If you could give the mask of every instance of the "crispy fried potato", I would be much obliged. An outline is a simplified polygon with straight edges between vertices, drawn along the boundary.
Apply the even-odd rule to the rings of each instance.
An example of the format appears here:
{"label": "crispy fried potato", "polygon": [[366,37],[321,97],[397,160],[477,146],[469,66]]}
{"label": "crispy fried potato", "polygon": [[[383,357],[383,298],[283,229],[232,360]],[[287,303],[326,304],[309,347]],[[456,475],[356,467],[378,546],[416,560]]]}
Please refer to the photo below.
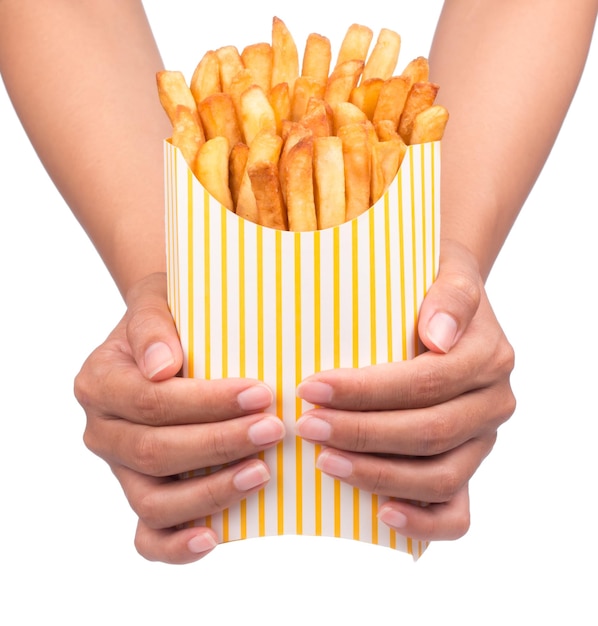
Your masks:
{"label": "crispy fried potato", "polygon": [[196,112],[197,108],[194,98],[182,72],[178,71],[163,70],[156,73],[156,77],[159,99],[166,113],[172,124],[174,124],[176,119],[176,109],[178,105],[182,105],[188,108],[191,112]]}
{"label": "crispy fried potato", "polygon": [[323,229],[336,226],[344,222],[346,210],[345,201],[345,177],[342,140],[336,136],[314,138],[313,147],[313,163],[314,195],[318,228]]}
{"label": "crispy fried potato", "polygon": [[338,134],[342,142],[346,185],[345,189],[346,197],[346,219],[351,220],[360,215],[369,208],[371,168],[371,144],[369,138],[369,133],[365,123],[348,124],[338,129]]}
{"label": "crispy fried potato", "polygon": [[269,101],[274,111],[275,115],[277,134],[282,135],[283,122],[290,120],[291,114],[291,97],[289,91],[288,83],[279,83],[272,88],[269,94]]}
{"label": "crispy fried potato", "polygon": [[175,118],[171,140],[172,144],[180,150],[184,157],[190,168],[193,169],[199,148],[205,141],[205,136],[202,128],[198,121],[197,115],[187,107],[182,105],[177,105],[175,112]]}
{"label": "crispy fried potato", "polygon": [[207,51],[197,65],[193,73],[190,83],[190,89],[197,105],[203,100],[210,95],[221,91],[220,72],[218,57],[215,51]]}
{"label": "crispy fried potato", "polygon": [[322,99],[325,93],[326,84],[310,77],[300,76],[295,82],[295,86],[291,110],[291,120],[298,121],[306,112],[309,101],[313,98]]}
{"label": "crispy fried potato", "polygon": [[372,145],[372,166],[371,175],[370,204],[373,205],[380,199],[394,179],[399,169],[406,151],[407,147],[398,135],[388,140],[377,142]]}
{"label": "crispy fried potato", "polygon": [[228,93],[231,82],[239,71],[240,71],[245,67],[237,48],[231,44],[227,46],[224,46],[216,50],[216,54],[219,62],[219,71],[222,91]]}
{"label": "crispy fried potato", "polygon": [[323,84],[327,83],[330,67],[332,54],[330,40],[323,36],[312,32],[307,39],[303,57],[301,76],[308,77]]}
{"label": "crispy fried potato", "polygon": [[438,141],[442,139],[449,118],[448,111],[441,105],[434,105],[416,115],[414,120],[410,138],[411,144],[418,144]]}
{"label": "crispy fried potato", "polygon": [[369,120],[373,120],[375,110],[378,100],[381,88],[385,81],[380,78],[373,78],[364,80],[356,87],[352,90],[348,101],[355,105],[365,113]]}
{"label": "crispy fried potato", "polygon": [[302,126],[310,130],[314,137],[319,137],[331,135],[333,128],[333,113],[331,107],[323,99],[313,98],[308,103],[306,112],[299,121]]}
{"label": "crispy fried potato", "polygon": [[233,205],[232,198],[229,186],[229,171],[228,167],[229,159],[229,145],[226,137],[220,136],[208,140],[201,146],[198,152],[194,169],[197,173],[197,177],[206,190],[221,204],[230,210],[233,210]]}
{"label": "crispy fried potato", "polygon": [[360,60],[365,63],[370,45],[373,38],[373,32],[369,27],[358,24],[352,24],[347,30],[341,44],[337,59],[336,68],[348,61]]}
{"label": "crispy fried potato", "polygon": [[411,134],[415,118],[419,113],[433,105],[439,88],[437,84],[430,82],[419,82],[413,84],[409,92],[400,120],[398,130],[402,138],[407,144],[411,143]]}
{"label": "crispy fried potato", "polygon": [[284,199],[286,204],[289,230],[294,231],[312,231],[317,229],[317,221],[314,196],[313,181],[313,139],[310,135],[302,138],[288,150],[279,170],[281,178]]}
{"label": "crispy fried potato", "polygon": [[397,128],[410,90],[410,85],[405,77],[399,76],[395,76],[384,82],[381,88],[372,120],[375,123],[382,120],[389,120],[394,123],[395,128]]}
{"label": "crispy fried potato", "polygon": [[364,67],[362,81],[374,78],[381,78],[385,80],[389,79],[393,74],[397,63],[401,45],[401,39],[399,34],[389,29],[381,29],[373,49]]}
{"label": "crispy fried potato", "polygon": [[327,82],[325,94],[325,99],[330,105],[340,102],[348,102],[352,91],[358,84],[365,63],[361,60],[351,60],[337,66],[330,75]]}
{"label": "crispy fried potato", "polygon": [[216,93],[202,100],[198,108],[199,114],[207,140],[220,136],[226,137],[231,147],[242,140],[241,131],[237,122],[237,117],[233,101],[230,94],[220,93]]}
{"label": "crispy fried potato", "polygon": [[333,118],[333,125],[332,130],[335,135],[338,133],[338,129],[343,126],[354,123],[365,123],[368,119],[366,114],[357,106],[349,102],[339,102],[329,106],[331,107]]}
{"label": "crispy fried potato", "polygon": [[274,16],[272,26],[272,42],[273,56],[272,79],[271,86],[273,87],[280,83],[287,83],[291,99],[293,94],[295,81],[299,74],[299,60],[297,47],[292,35],[282,20]]}
{"label": "crispy fried potato", "polygon": [[286,231],[288,227],[285,205],[281,191],[279,174],[277,164],[270,161],[260,161],[248,167],[248,175],[256,202],[258,217],[258,223],[263,226]]}
{"label": "crispy fried potato", "polygon": [[373,124],[374,128],[378,141],[385,141],[396,138],[400,138],[398,131],[394,122],[390,120],[381,120]]}
{"label": "crispy fried potato", "polygon": [[401,75],[408,81],[410,86],[418,82],[429,82],[429,64],[426,58],[420,56],[410,61],[403,71]]}
{"label": "crispy fried potato", "polygon": [[261,87],[266,94],[269,93],[272,83],[273,53],[272,46],[268,43],[263,42],[249,45],[244,48],[241,53],[241,58],[245,67],[250,70],[256,84]]}
{"label": "crispy fried potato", "polygon": [[242,132],[246,143],[250,145],[257,134],[261,131],[269,131],[275,134],[277,127],[276,115],[274,110],[262,88],[257,85],[252,85],[240,95],[240,116]]}
{"label": "crispy fried potato", "polygon": [[245,171],[248,158],[249,147],[243,143],[236,143],[231,149],[229,157],[229,185],[231,190],[231,194],[235,211],[238,203],[239,193]]}

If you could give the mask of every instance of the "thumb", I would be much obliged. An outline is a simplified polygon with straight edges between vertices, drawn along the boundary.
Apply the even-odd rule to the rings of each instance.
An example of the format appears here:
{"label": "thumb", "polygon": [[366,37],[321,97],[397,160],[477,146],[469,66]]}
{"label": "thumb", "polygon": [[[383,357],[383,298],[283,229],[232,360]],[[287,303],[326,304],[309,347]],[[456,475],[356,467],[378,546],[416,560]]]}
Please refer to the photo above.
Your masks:
{"label": "thumb", "polygon": [[428,292],[421,307],[418,322],[418,330],[421,340],[428,349],[435,352],[446,353],[457,343],[476,313],[479,305],[483,288],[483,283],[475,256],[466,248],[454,240],[442,240],[438,276]]}
{"label": "thumb", "polygon": [[133,356],[141,372],[148,380],[159,381],[175,376],[181,368],[183,357],[182,349],[172,316],[167,303],[166,292],[166,275],[159,273],[149,275],[132,286],[126,295],[127,313],[126,335]]}

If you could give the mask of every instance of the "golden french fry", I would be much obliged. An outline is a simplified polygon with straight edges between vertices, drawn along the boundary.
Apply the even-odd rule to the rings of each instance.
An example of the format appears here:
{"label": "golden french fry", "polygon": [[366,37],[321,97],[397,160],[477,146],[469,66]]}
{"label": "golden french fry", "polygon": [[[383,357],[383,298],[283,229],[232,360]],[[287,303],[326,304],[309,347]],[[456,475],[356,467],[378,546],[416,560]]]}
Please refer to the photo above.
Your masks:
{"label": "golden french fry", "polygon": [[405,78],[401,76],[395,76],[385,81],[381,88],[372,120],[375,123],[382,120],[388,120],[392,121],[397,129],[409,92],[411,86]]}
{"label": "golden french fry", "polygon": [[420,56],[410,61],[403,71],[401,75],[409,82],[410,86],[418,82],[429,82],[429,64],[426,58]]}
{"label": "golden french fry", "polygon": [[416,115],[413,124],[410,140],[411,144],[418,144],[442,140],[449,116],[446,108],[441,105],[434,105]]}
{"label": "golden french fry", "polygon": [[244,66],[241,56],[237,48],[231,44],[220,48],[215,51],[219,62],[219,71],[222,91],[228,93],[231,82],[238,72],[242,70]]}
{"label": "golden french fry", "polygon": [[258,217],[258,223],[264,226],[281,230],[287,230],[288,226],[285,206],[281,190],[278,168],[277,164],[270,161],[260,161],[248,167],[248,175],[256,202]]}
{"label": "golden french fry", "polygon": [[314,196],[318,228],[323,229],[336,226],[344,222],[346,210],[345,201],[345,178],[342,140],[336,136],[314,138],[313,147],[313,162]]}
{"label": "golden french fry", "polygon": [[362,80],[360,84],[352,90],[349,99],[350,102],[358,107],[365,113],[369,120],[373,120],[374,113],[378,100],[381,88],[385,81],[380,78],[370,78],[372,79]]}
{"label": "golden french fry", "polygon": [[176,109],[178,105],[183,105],[193,112],[197,110],[195,100],[182,72],[178,71],[163,70],[156,73],[156,77],[159,99],[166,113],[172,124],[174,124],[176,119]]}
{"label": "golden french fry", "polygon": [[226,137],[231,147],[242,140],[241,131],[238,124],[234,104],[230,94],[221,93],[217,93],[209,96],[200,102],[198,108],[199,114],[205,133],[206,139],[211,139],[220,136]]}
{"label": "golden french fry", "polygon": [[399,34],[389,29],[381,29],[376,42],[369,57],[366,62],[363,72],[362,82],[372,78],[381,78],[385,80],[389,79],[393,74],[397,63],[401,45],[401,39]]}
{"label": "golden french fry", "polygon": [[235,211],[238,203],[239,192],[245,171],[248,158],[249,147],[243,143],[236,143],[231,149],[229,157],[229,185],[231,190],[231,194]]}
{"label": "golden french fry", "polygon": [[279,170],[281,177],[281,187],[286,205],[289,230],[294,231],[312,231],[317,229],[317,221],[314,196],[312,159],[313,155],[313,139],[310,135],[301,139],[288,150]]}
{"label": "golden french fry", "polygon": [[281,154],[282,144],[282,138],[276,134],[268,131],[261,131],[256,136],[250,145],[247,155],[246,168],[240,184],[236,208],[236,213],[242,217],[259,224],[258,208],[255,197],[252,190],[251,182],[249,178],[248,171],[251,166],[259,162],[269,162],[278,163]]}
{"label": "golden french fry", "polygon": [[282,127],[284,121],[290,120],[291,114],[291,99],[288,84],[286,83],[279,83],[272,88],[269,94],[269,101],[274,111],[275,116],[277,133],[282,136]]}
{"label": "golden french fry", "polygon": [[299,74],[299,59],[296,44],[291,34],[286,25],[281,19],[274,17],[272,24],[272,43],[273,55],[272,78],[271,86],[273,87],[280,83],[287,83],[291,97],[293,93],[295,81]]}
{"label": "golden french fry", "polygon": [[337,59],[336,67],[348,61],[359,60],[365,62],[373,36],[373,32],[369,27],[358,24],[352,24],[347,30],[340,47]]}
{"label": "golden french fry", "polygon": [[398,131],[394,122],[390,120],[380,120],[374,124],[374,128],[378,141],[385,141],[396,138],[400,138]]}
{"label": "golden french fry", "polygon": [[194,168],[198,179],[206,190],[221,204],[230,210],[233,210],[233,205],[232,198],[229,186],[229,144],[226,137],[219,136],[208,140],[201,146],[198,152]]}
{"label": "golden french fry", "polygon": [[338,129],[338,135],[342,140],[345,175],[346,213],[346,221],[351,220],[359,216],[369,208],[371,168],[371,143],[369,139],[369,132],[365,124],[360,123],[346,125]]}
{"label": "golden french fry", "polygon": [[307,39],[303,57],[301,75],[305,77],[309,77],[321,83],[326,84],[330,70],[331,58],[331,45],[329,39],[321,35],[312,32]]}
{"label": "golden french fry", "polygon": [[262,88],[257,85],[253,85],[243,92],[240,97],[240,119],[242,131],[246,143],[250,146],[255,136],[260,132],[265,130],[276,134],[276,116],[274,110]]}
{"label": "golden french fry", "polygon": [[380,198],[395,178],[400,166],[407,148],[405,144],[398,135],[386,141],[377,142],[372,144],[372,162],[370,200],[371,205],[375,204]]}
{"label": "golden french fry", "polygon": [[291,110],[291,119],[296,122],[306,113],[308,102],[313,98],[322,99],[324,96],[326,84],[310,77],[301,76],[296,79]]}
{"label": "golden french fry", "polygon": [[217,55],[214,51],[207,51],[197,65],[193,73],[190,83],[190,89],[197,104],[210,95],[221,91],[220,74],[219,63]]}
{"label": "golden french fry", "polygon": [[333,121],[333,134],[337,134],[339,128],[345,125],[355,123],[363,123],[367,121],[367,115],[357,106],[349,102],[341,102],[330,105],[332,111]]}
{"label": "golden french fry", "polygon": [[175,112],[175,118],[171,140],[172,144],[180,150],[189,166],[193,169],[199,148],[205,141],[205,137],[201,126],[198,121],[197,115],[188,108],[182,105],[177,105]]}
{"label": "golden french fry", "polygon": [[413,84],[410,90],[399,122],[398,131],[405,143],[411,144],[411,134],[415,118],[419,113],[433,105],[439,88],[437,84],[430,82],[419,82]]}
{"label": "golden french fry", "polygon": [[327,82],[325,94],[325,100],[330,104],[349,101],[350,95],[353,89],[357,86],[364,66],[364,62],[360,60],[351,60],[337,66],[330,75]]}
{"label": "golden french fry", "polygon": [[254,82],[263,89],[267,95],[270,90],[272,82],[273,52],[272,47],[268,42],[247,45],[241,52],[241,58],[245,67],[250,70],[254,78]]}
{"label": "golden french fry", "polygon": [[333,115],[331,107],[324,100],[316,98],[312,98],[309,102],[305,113],[299,121],[302,126],[310,130],[314,137],[319,137],[331,135],[333,128]]}

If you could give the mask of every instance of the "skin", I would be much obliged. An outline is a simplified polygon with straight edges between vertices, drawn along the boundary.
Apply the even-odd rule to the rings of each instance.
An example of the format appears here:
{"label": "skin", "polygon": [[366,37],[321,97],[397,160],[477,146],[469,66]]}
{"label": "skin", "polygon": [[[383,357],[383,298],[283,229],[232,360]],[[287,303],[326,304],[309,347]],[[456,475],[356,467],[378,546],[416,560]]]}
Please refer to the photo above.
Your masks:
{"label": "skin", "polygon": [[[0,72],[26,131],[53,180],[103,258],[127,304],[126,313],[103,344],[88,357],[75,381],[75,393],[86,414],[85,444],[109,464],[139,520],[134,544],[146,559],[185,564],[202,557],[218,544],[211,529],[180,527],[188,520],[218,511],[262,487],[270,476],[264,462],[246,457],[275,444],[284,436],[279,420],[262,412],[271,404],[271,391],[258,381],[242,379],[215,381],[176,378],[183,356],[165,299],[162,140],[171,130],[156,97],[155,72],[163,66],[140,2],[133,0],[55,0],[49,8],[32,0],[0,0]],[[297,393],[322,408],[308,412],[298,423],[298,433],[307,440],[325,444],[318,466],[348,483],[394,497],[380,508],[381,520],[410,537],[435,540],[460,538],[470,526],[467,483],[495,443],[497,429],[514,412],[515,402],[509,383],[514,353],[493,313],[484,290],[484,280],[549,153],[581,75],[597,13],[597,1],[511,0],[498,3],[447,0],[430,54],[433,79],[441,85],[442,101],[452,116],[443,145],[442,240],[439,276],[420,310],[419,333],[430,351],[409,362],[319,373],[303,381]],[[207,477],[178,481],[170,477],[179,472],[230,461],[239,462]],[[62,92],[56,92],[51,69],[61,67]],[[555,75],[562,81],[557,91],[551,88]],[[413,505],[412,500],[430,503],[425,507]],[[477,77],[469,85],[463,73]]]}

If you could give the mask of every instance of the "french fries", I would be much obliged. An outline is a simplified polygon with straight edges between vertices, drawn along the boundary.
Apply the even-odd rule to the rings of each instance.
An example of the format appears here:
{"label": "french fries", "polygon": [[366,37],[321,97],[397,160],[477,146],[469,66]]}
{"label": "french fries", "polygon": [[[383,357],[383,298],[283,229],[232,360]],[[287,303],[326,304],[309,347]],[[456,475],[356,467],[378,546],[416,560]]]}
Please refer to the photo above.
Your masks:
{"label": "french fries", "polygon": [[181,71],[161,71],[156,75],[159,99],[173,126],[171,142],[178,147],[198,180],[217,201],[241,217],[270,228],[300,231],[330,228],[359,216],[379,200],[395,177],[408,145],[442,140],[449,112],[436,101],[439,86],[429,80],[429,66],[425,56],[411,60],[401,71],[396,71],[402,39],[391,29],[381,29],[373,46],[374,34],[368,27],[353,23],[348,29],[333,63],[330,40],[314,32],[307,37],[302,60],[292,34],[281,19],[273,17],[270,42],[251,43],[241,51],[231,44],[205,53],[196,66],[188,85]]}

